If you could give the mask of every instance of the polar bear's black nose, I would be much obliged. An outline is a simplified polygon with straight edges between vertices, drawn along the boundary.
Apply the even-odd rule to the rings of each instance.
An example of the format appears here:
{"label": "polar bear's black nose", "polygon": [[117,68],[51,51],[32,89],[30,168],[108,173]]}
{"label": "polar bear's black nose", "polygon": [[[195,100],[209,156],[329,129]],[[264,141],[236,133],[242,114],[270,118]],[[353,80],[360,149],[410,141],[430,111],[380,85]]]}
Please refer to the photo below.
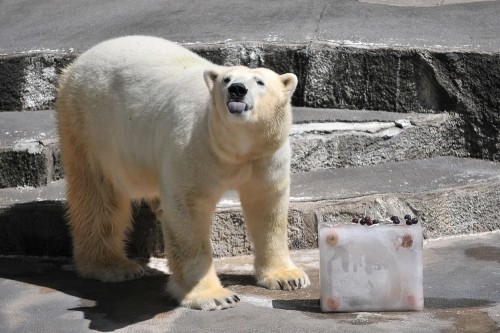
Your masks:
{"label": "polar bear's black nose", "polygon": [[228,90],[229,94],[233,97],[241,97],[245,96],[248,90],[247,89],[242,83],[233,83],[233,84],[229,86]]}

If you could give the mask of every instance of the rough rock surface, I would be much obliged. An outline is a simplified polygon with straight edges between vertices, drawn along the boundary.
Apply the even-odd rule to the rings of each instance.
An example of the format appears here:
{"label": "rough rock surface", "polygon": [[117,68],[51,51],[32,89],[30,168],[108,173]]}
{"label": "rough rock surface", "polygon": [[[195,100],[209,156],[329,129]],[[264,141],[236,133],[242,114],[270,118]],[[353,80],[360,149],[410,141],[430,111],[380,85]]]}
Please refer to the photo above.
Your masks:
{"label": "rough rock surface", "polygon": [[[286,44],[246,42],[230,42],[222,44],[201,44],[188,45],[192,50],[219,64],[229,65],[266,66],[278,72],[295,72],[299,78],[299,84],[293,98],[294,105],[321,108],[336,108],[382,110],[397,112],[457,112],[464,121],[463,128],[469,152],[472,156],[495,160],[500,158],[500,117],[498,113],[500,106],[500,55],[496,53],[467,52],[401,48],[367,48],[340,46],[332,42],[313,41],[307,44]],[[0,57],[0,110],[35,110],[53,107],[56,75],[75,55],[71,54],[51,53]]]}
{"label": "rough rock surface", "polygon": [[[443,157],[434,159],[386,163],[362,167],[327,170],[292,175],[291,204],[289,214],[289,245],[291,249],[315,248],[317,244],[317,227],[319,223],[350,223],[352,218],[364,214],[382,220],[388,220],[393,214],[402,217],[406,214],[418,217],[423,226],[425,238],[434,238],[449,235],[466,234],[500,229],[500,222],[497,215],[500,204],[500,167],[498,163],[460,158]],[[53,256],[71,256],[71,250],[68,231],[64,218],[64,181],[59,181],[42,188],[0,189],[0,198],[5,198],[0,204],[0,254],[44,255]],[[212,238],[214,253],[217,257],[247,254],[251,252],[251,243],[245,231],[243,215],[237,200],[222,200],[228,203],[220,206],[214,215]],[[134,229],[129,238],[129,254],[133,256],[163,256],[164,249],[160,225],[146,204],[134,206]]]}

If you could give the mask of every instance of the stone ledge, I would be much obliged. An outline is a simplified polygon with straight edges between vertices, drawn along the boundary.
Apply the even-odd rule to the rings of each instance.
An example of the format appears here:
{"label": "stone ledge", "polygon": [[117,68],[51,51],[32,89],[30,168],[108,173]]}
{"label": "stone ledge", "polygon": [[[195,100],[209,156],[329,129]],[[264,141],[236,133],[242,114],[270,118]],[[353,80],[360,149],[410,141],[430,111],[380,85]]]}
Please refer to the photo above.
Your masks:
{"label": "stone ledge", "polygon": [[[497,216],[500,203],[500,165],[496,163],[460,158],[440,158],[428,160],[410,161],[373,166],[297,174],[292,176],[291,203],[289,214],[289,246],[293,249],[315,248],[317,244],[317,223],[349,223],[353,217],[365,213],[375,218],[383,219],[395,215],[401,216],[408,214],[419,217],[424,229],[424,237],[429,238],[496,230],[500,230],[500,221]],[[64,219],[64,181],[58,181],[42,189],[0,189],[0,197],[9,199],[0,204],[0,254],[71,256],[71,249],[68,231]],[[232,207],[220,206],[215,213],[212,234],[212,240],[215,257],[225,257],[251,253],[252,248],[250,240],[245,231],[242,213],[236,201]],[[134,229],[129,238],[129,254],[133,256],[163,256],[163,242],[159,223],[146,205],[139,205],[134,208]]]}
{"label": "stone ledge", "polygon": [[49,111],[38,111],[34,112],[0,112],[0,188],[23,186],[43,186],[49,182],[64,177],[62,168],[54,114]]}
{"label": "stone ledge", "polygon": [[[500,107],[500,54],[493,52],[488,53],[404,48],[369,48],[342,46],[335,42],[313,41],[306,44],[282,44],[262,42],[231,42],[219,44],[199,44],[187,45],[190,49],[216,63],[226,65],[264,66],[280,72],[295,72],[299,78],[299,85],[293,97],[293,105],[320,108],[364,109],[400,112],[457,112],[463,117],[465,138],[472,156],[489,159],[500,159],[498,143],[500,120],[497,112]],[[55,97],[56,74],[77,55],[72,54],[50,53],[29,54],[4,56],[0,58],[0,81],[3,85],[0,89],[0,110],[36,110],[52,107]]]}
{"label": "stone ledge", "polygon": [[[454,114],[403,114],[385,112],[380,121],[371,121],[366,111],[350,111],[350,117],[339,117],[341,121],[316,123],[294,124],[291,133],[292,159],[291,167],[293,172],[314,171],[327,169],[371,165],[390,162],[447,156],[469,157],[462,127],[463,123],[460,117]],[[367,112],[377,119],[377,112]],[[357,112],[363,113],[356,118]],[[354,122],[350,118],[355,118]]]}
{"label": "stone ledge", "polygon": [[[464,137],[462,119],[455,114],[442,113],[438,114],[412,113],[405,114],[379,111],[322,109],[300,108],[294,107],[294,124],[290,135],[292,148],[292,172],[312,171],[333,168],[369,165],[397,161],[446,156],[454,156],[465,157],[469,155]],[[32,112],[0,112],[0,154],[0,188],[23,186],[41,186],[64,176],[57,138],[55,116],[52,111],[36,111]]]}
{"label": "stone ledge", "polygon": [[[410,48],[406,47],[376,48],[350,47],[327,41],[313,41],[309,43],[285,44],[246,41],[211,44],[187,44],[186,47],[215,63],[223,65],[243,65],[251,67],[267,67],[279,72],[294,72],[299,78],[299,85],[294,96],[294,105],[321,108],[384,110],[395,112],[421,112],[460,111],[465,97],[475,103],[483,104],[486,109],[492,109],[500,103],[497,97],[500,72],[496,69],[500,54],[493,52],[452,51]],[[53,107],[57,76],[64,67],[76,58],[77,54],[61,52],[35,52],[0,56],[1,77],[4,83],[0,87],[0,111],[19,110],[41,110]]]}

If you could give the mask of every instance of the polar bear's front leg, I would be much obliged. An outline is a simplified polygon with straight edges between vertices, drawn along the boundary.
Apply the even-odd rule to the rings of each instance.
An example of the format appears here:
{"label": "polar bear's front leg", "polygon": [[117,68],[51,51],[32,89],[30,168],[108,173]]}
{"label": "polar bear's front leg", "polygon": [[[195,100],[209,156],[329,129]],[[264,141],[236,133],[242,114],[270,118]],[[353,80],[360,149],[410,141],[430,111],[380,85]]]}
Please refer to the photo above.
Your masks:
{"label": "polar bear's front leg", "polygon": [[258,284],[269,289],[293,290],[310,286],[310,281],[306,273],[301,269],[296,267],[290,258],[288,247],[287,235],[289,194],[289,179],[286,175],[278,182],[259,180],[253,177],[251,182],[240,190],[240,197],[248,230],[254,243],[255,263],[255,272]]}
{"label": "polar bear's front leg", "polygon": [[183,208],[178,206],[164,209],[160,218],[162,225],[169,267],[172,272],[167,285],[167,292],[177,300],[181,306],[195,309],[208,310],[223,309],[233,307],[240,301],[239,297],[232,291],[222,286],[216,274],[212,257],[212,248],[210,240],[210,230],[212,211],[197,207]]}

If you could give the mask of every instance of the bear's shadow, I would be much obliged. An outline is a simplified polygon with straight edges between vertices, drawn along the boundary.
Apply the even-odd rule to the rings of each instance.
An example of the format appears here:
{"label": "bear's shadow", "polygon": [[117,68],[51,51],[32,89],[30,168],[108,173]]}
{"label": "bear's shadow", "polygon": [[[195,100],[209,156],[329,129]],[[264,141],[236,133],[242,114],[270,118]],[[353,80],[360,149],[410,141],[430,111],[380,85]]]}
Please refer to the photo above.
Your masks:
{"label": "bear's shadow", "polygon": [[[51,260],[42,260],[38,259],[5,257],[0,259],[0,278],[18,281],[33,286],[40,286],[40,293],[49,293],[53,290],[79,298],[79,306],[67,309],[69,311],[81,311],[86,319],[90,321],[89,328],[97,331],[108,332],[156,317],[166,317],[179,306],[177,302],[165,293],[164,288],[169,276],[161,272],[152,270],[148,267],[149,274],[137,280],[115,283],[107,283],[78,277],[72,269],[67,268],[71,266],[69,262],[55,262]],[[236,280],[241,284],[251,284],[255,282],[252,276],[243,276],[222,275],[221,280],[223,284],[226,280],[230,284]]]}

